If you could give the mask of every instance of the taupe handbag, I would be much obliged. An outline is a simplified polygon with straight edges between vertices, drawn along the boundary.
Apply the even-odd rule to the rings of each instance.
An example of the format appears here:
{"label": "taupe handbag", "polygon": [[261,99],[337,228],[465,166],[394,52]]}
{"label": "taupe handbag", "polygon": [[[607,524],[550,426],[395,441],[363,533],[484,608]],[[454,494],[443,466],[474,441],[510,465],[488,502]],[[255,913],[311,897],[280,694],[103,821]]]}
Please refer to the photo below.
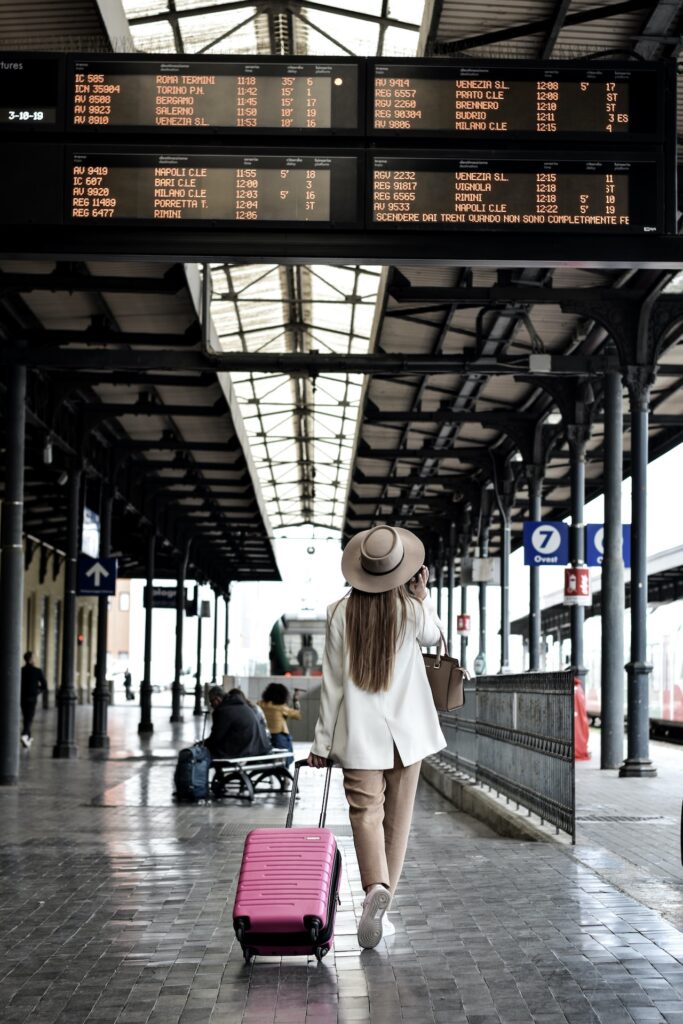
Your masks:
{"label": "taupe handbag", "polygon": [[458,660],[446,654],[446,641],[441,633],[441,645],[436,654],[423,654],[426,671],[436,709],[441,712],[452,711],[459,709],[464,705],[465,701],[464,683],[469,677],[468,671],[461,667]]}

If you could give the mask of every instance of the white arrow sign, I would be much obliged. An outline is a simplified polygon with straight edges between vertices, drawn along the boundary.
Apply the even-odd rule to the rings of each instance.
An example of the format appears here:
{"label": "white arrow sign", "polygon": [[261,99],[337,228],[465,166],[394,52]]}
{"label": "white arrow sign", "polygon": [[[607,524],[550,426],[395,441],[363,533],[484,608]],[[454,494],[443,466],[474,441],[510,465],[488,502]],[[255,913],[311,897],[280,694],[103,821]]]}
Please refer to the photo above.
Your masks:
{"label": "white arrow sign", "polygon": [[96,588],[100,587],[102,578],[108,578],[110,574],[108,570],[97,561],[90,569],[86,571],[85,575],[87,578],[94,577],[94,584]]}

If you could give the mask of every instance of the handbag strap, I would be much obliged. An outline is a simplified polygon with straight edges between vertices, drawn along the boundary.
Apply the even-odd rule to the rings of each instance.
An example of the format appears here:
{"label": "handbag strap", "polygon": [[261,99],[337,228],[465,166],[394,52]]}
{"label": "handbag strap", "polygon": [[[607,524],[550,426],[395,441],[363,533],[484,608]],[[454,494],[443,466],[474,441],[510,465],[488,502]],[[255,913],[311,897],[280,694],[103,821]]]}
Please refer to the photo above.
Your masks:
{"label": "handbag strap", "polygon": [[435,665],[436,668],[439,668],[442,656],[445,656],[447,652],[447,646],[446,639],[441,629],[439,629],[440,637],[442,645],[442,650],[437,646],[436,658]]}
{"label": "handbag strap", "polygon": [[[441,658],[447,654],[447,646],[446,639],[440,627],[439,630],[441,645],[437,645],[435,668],[439,668],[440,666]],[[421,646],[416,638],[418,645],[421,651]]]}

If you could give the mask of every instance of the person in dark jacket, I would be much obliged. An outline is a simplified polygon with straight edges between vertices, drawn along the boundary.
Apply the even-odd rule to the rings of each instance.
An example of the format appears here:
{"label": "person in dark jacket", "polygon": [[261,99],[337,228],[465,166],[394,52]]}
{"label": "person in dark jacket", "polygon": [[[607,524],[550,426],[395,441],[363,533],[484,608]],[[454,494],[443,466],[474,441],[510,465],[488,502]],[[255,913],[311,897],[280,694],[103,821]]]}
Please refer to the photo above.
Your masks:
{"label": "person in dark jacket", "polygon": [[262,755],[268,753],[271,747],[263,724],[260,718],[240,694],[227,694],[218,686],[213,686],[209,689],[208,698],[213,710],[211,733],[204,742],[213,758],[231,758]]}
{"label": "person in dark jacket", "polygon": [[33,653],[29,651],[24,654],[24,665],[21,671],[21,708],[23,719],[23,727],[21,737],[21,742],[27,749],[32,744],[31,727],[39,694],[47,689],[47,681],[41,669],[33,664]]}

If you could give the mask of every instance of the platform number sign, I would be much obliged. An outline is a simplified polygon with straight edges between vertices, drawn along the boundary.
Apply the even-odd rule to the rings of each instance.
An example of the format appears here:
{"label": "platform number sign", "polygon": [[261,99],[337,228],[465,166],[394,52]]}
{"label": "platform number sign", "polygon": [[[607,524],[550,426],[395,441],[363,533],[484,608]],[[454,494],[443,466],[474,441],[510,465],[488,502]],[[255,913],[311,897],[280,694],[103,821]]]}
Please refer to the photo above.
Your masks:
{"label": "platform number sign", "polygon": [[569,529],[566,523],[549,521],[531,521],[523,524],[524,561],[526,565],[538,566],[543,565],[565,565],[569,558]]}
{"label": "platform number sign", "polygon": [[[590,566],[601,566],[604,558],[604,524],[586,524],[586,564]],[[631,524],[623,524],[622,529],[622,554],[624,566],[630,569],[631,561]]]}

